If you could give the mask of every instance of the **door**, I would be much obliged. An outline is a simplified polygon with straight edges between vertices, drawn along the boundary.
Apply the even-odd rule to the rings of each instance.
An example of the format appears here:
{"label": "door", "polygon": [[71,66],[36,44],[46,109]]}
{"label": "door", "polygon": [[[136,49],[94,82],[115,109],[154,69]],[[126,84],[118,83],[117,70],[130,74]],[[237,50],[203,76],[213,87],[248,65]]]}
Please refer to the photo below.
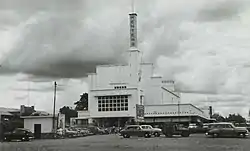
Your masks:
{"label": "door", "polygon": [[222,132],[223,136],[234,136],[235,135],[235,131],[233,127],[229,124],[227,124],[223,125],[223,127]]}
{"label": "door", "polygon": [[137,127],[131,126],[132,127],[128,127],[127,130],[127,134],[131,136],[134,136],[135,135],[135,131]]}
{"label": "door", "polygon": [[36,139],[40,139],[41,137],[41,124],[34,124],[34,136]]}
{"label": "door", "polygon": [[139,137],[144,136],[143,129],[139,126],[135,128],[134,131],[134,136],[141,136]]}
{"label": "door", "polygon": [[11,139],[15,140],[19,139],[18,134],[18,130],[14,130],[12,133],[11,137],[10,135]]}

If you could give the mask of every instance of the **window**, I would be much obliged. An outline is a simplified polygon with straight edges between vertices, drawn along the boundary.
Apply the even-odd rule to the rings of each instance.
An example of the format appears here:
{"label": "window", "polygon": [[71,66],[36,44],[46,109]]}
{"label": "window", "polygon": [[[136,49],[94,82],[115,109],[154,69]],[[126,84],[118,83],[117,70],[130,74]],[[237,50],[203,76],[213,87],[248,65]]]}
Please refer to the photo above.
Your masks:
{"label": "window", "polygon": [[115,86],[114,89],[126,89],[128,87],[126,86]]}
{"label": "window", "polygon": [[102,96],[98,97],[98,110],[99,112],[112,111],[128,111],[128,96],[126,95],[120,95],[118,96]]}
{"label": "window", "polygon": [[225,124],[224,127],[225,128],[233,128],[233,126],[229,124]]}

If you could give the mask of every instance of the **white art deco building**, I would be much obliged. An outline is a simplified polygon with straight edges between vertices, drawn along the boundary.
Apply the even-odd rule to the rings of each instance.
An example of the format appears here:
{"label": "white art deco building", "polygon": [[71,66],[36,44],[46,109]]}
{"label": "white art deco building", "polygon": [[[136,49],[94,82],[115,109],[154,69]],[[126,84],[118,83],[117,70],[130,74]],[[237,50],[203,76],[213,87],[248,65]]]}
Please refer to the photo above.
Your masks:
{"label": "white art deco building", "polygon": [[209,112],[198,108],[190,104],[181,104],[181,97],[180,93],[176,92],[174,88],[175,86],[174,81],[164,79],[159,76],[154,76],[154,65],[151,63],[143,63],[141,57],[141,52],[137,47],[137,14],[133,13],[129,14],[130,28],[130,47],[127,52],[128,56],[128,64],[120,65],[102,65],[96,67],[96,73],[92,73],[88,75],[89,95],[88,101],[89,107],[89,111],[79,111],[76,120],[79,125],[95,123],[102,126],[112,126],[114,125],[119,126],[124,125],[125,122],[133,120],[139,122],[146,122],[146,123],[175,121],[184,122],[189,122],[193,120],[209,120]]}

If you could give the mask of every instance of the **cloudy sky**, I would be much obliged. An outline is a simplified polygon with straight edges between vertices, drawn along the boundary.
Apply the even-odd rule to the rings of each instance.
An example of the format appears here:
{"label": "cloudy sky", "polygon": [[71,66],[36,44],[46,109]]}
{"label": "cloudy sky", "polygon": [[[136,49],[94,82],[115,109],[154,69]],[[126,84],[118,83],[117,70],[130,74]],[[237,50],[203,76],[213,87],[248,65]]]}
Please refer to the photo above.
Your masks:
{"label": "cloudy sky", "polygon": [[[128,14],[131,9],[131,2],[127,0],[42,0],[0,0],[0,106],[9,107],[18,107],[22,104],[35,105],[37,109],[43,109],[50,112],[52,108],[53,92],[53,80],[58,82],[58,91],[57,108],[66,105],[72,106],[74,101],[78,101],[80,93],[89,91],[86,82],[86,74],[94,71],[96,65],[122,63],[126,62],[124,54],[128,48]],[[212,104],[217,111],[224,115],[231,113],[238,113],[247,115],[250,103],[250,18],[250,0],[153,0],[136,0],[135,4],[138,17],[139,50],[143,51],[143,60],[153,62],[158,66],[156,72],[167,78],[176,80],[178,91],[182,91],[182,102],[191,102],[199,106]]]}

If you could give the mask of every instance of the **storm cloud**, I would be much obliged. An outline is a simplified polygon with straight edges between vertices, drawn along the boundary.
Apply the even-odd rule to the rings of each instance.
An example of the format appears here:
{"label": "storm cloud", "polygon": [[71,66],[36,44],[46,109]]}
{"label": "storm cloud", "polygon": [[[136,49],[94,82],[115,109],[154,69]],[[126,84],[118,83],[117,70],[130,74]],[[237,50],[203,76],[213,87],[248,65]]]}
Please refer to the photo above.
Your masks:
{"label": "storm cloud", "polygon": [[[136,0],[135,4],[138,15],[138,34],[139,48],[143,53],[143,61],[156,63],[156,74],[161,74],[167,79],[175,79],[177,90],[184,93],[209,95],[213,93],[218,102],[230,100],[236,100],[233,95],[245,96],[237,99],[247,103],[250,89],[249,82],[250,71],[248,67],[250,63],[249,42],[250,7],[248,0],[177,0],[173,1],[159,0]],[[131,2],[123,0],[77,0],[73,3],[69,0],[42,1],[32,0],[15,1],[11,0],[0,0],[0,37],[1,41],[0,48],[0,74],[4,76],[22,73],[28,77],[17,78],[17,82],[30,81],[37,83],[44,83],[48,82],[53,85],[52,81],[59,79],[81,79],[86,77],[88,73],[95,72],[96,65],[111,64],[126,64],[126,52],[129,46],[128,14],[131,9]],[[69,95],[67,99],[61,102],[65,102],[69,100]],[[71,94],[75,94],[72,89]]]}

